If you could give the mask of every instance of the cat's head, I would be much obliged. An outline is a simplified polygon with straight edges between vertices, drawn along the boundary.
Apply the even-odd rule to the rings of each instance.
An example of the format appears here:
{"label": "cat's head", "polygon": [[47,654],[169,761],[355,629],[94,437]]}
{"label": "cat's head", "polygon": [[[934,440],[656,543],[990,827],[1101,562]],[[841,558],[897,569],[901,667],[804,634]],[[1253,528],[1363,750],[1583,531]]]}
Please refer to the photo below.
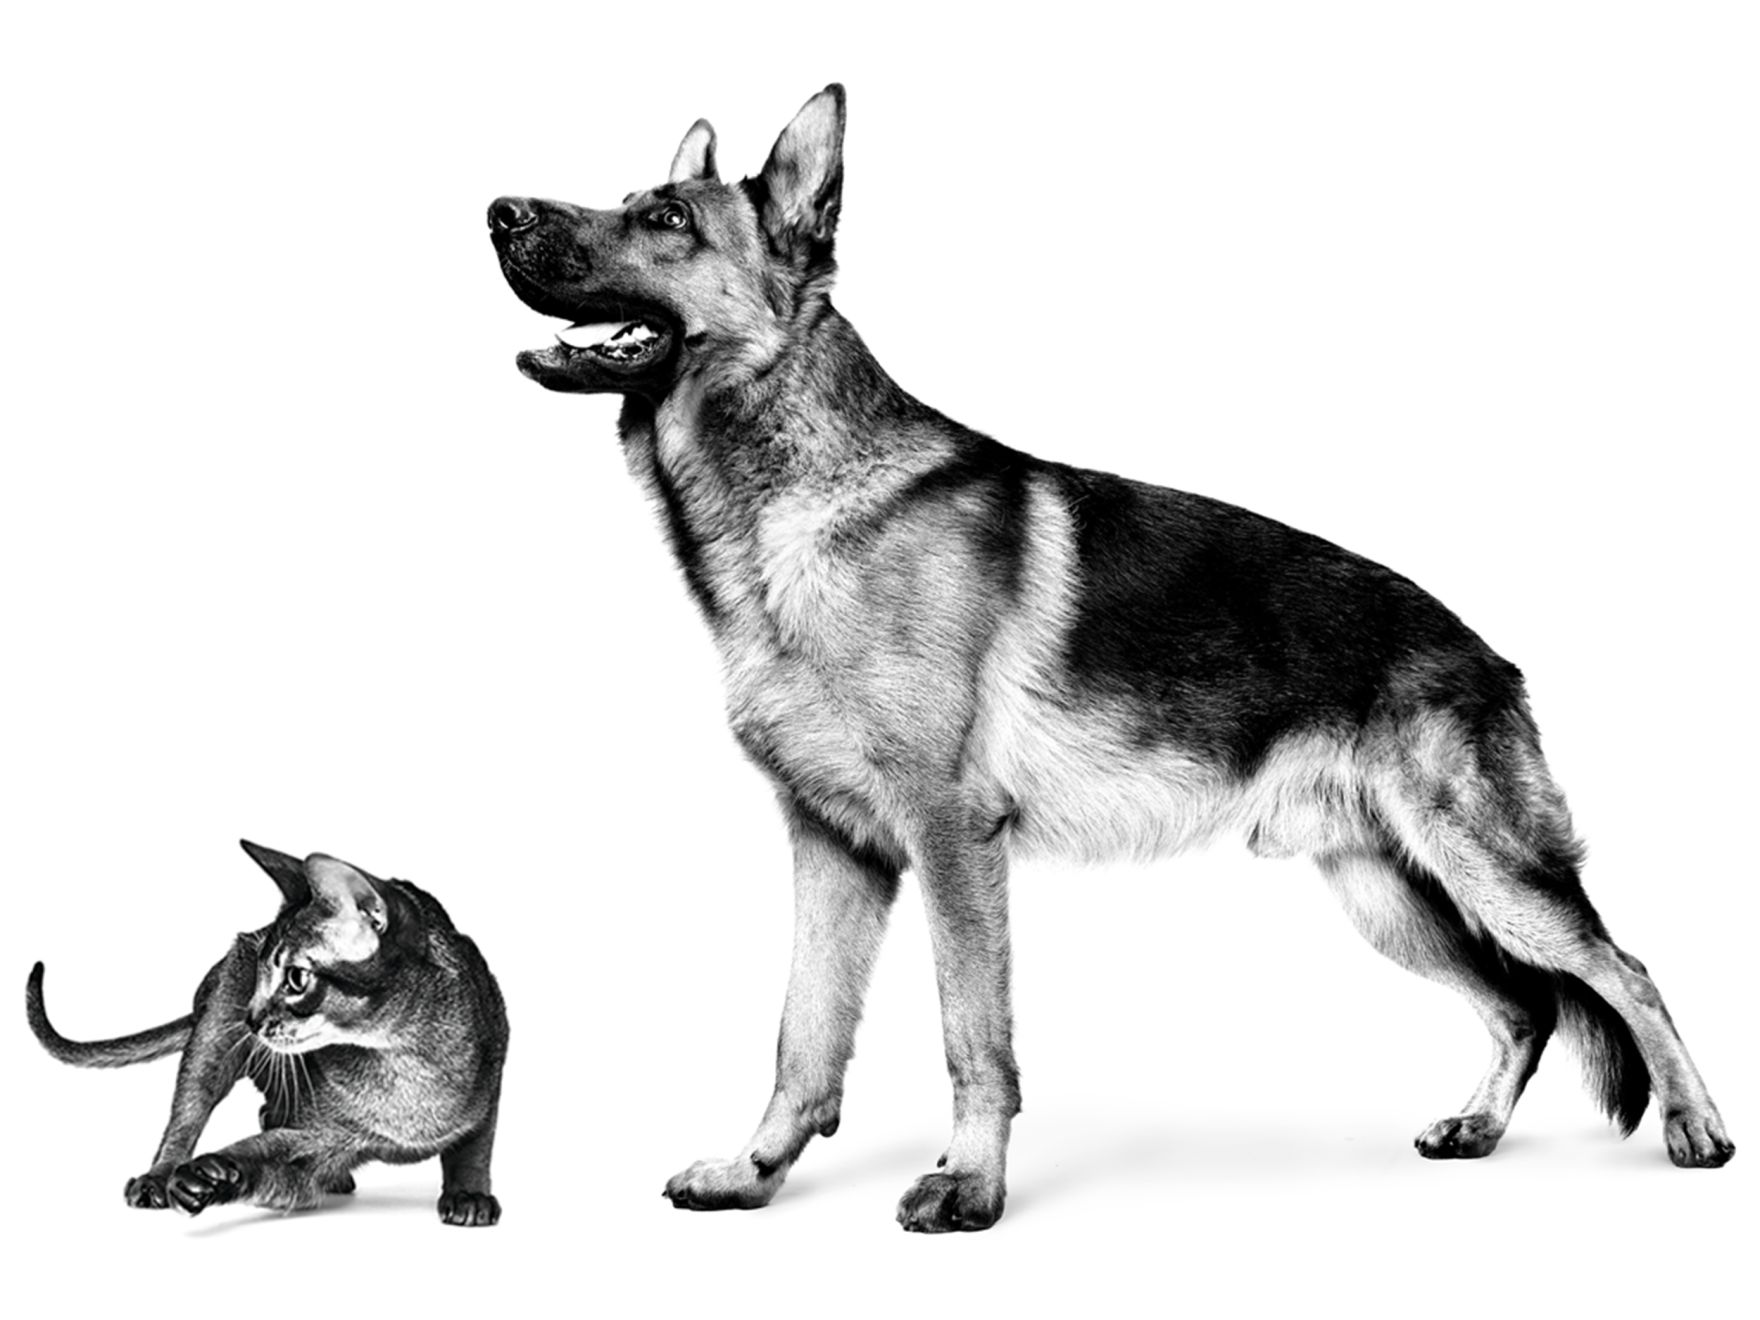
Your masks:
{"label": "cat's head", "polygon": [[301,860],[245,842],[245,849],[277,883],[286,902],[262,944],[247,1022],[263,1045],[278,1053],[299,1054],[337,1044],[382,1049],[392,1046],[401,1003],[400,975],[422,947],[417,910],[392,882],[379,881],[347,863],[319,853]]}

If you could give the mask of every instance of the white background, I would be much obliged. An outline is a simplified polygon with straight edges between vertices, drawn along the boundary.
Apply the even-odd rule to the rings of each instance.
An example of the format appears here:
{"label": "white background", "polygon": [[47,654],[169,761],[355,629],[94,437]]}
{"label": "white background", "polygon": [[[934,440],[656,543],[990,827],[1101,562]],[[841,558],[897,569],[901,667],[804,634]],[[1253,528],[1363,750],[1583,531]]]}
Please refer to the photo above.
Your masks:
{"label": "white background", "polygon": [[[6,22],[4,97],[3,845],[8,878],[0,969],[47,960],[49,1009],[69,1035],[110,1035],[174,1017],[233,932],[268,920],[276,897],[232,840],[331,852],[433,889],[498,969],[515,1027],[495,1173],[504,1224],[464,1234],[433,1219],[438,1166],[366,1169],[354,1203],[293,1219],[231,1207],[193,1221],[125,1210],[119,1189],[152,1155],[174,1066],[94,1075],[51,1064],[15,1017],[5,1036],[7,1292],[51,1313],[228,1306],[612,1314],[1162,1307],[1207,1314],[1730,1311],[1736,1251],[1752,1247],[1755,1153],[1708,1174],[1669,1167],[1654,1114],[1621,1145],[1554,1051],[1493,1160],[1426,1164],[1409,1138],[1467,1097],[1488,1050],[1467,1008],[1362,946],[1304,863],[1253,862],[1232,845],[1147,869],[1020,869],[1015,882],[1018,1042],[1025,1082],[1006,1219],[989,1235],[932,1240],[900,1234],[892,1205],[945,1141],[948,1099],[922,914],[908,887],[877,975],[838,1138],[816,1145],[763,1214],[684,1215],[658,1195],[670,1172],[741,1143],[765,1100],[789,942],[786,848],[765,787],[723,731],[715,656],[615,447],[615,401],[545,394],[511,365],[552,331],[503,287],[482,219],[494,195],[525,192],[603,206],[662,178],[679,136],[699,114],[717,123],[726,173],[751,172],[804,98],[835,78],[851,96],[839,304],[906,389],[1022,449],[1232,499],[1392,564],[1438,594],[1527,672],[1549,751],[1593,851],[1587,885],[1617,937],[1654,971],[1738,1141],[1754,1141],[1752,477],[1760,271],[1755,22],[1747,5],[1500,5],[884,8],[579,3],[476,8],[39,6]],[[244,1135],[255,1098],[219,1112],[210,1145]]]}

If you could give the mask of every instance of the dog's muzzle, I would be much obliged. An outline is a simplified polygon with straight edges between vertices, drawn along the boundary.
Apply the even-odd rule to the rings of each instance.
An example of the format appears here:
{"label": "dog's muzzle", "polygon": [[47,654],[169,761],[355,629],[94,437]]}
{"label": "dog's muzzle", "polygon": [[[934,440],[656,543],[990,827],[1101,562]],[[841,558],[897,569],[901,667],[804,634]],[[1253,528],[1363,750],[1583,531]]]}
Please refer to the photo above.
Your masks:
{"label": "dog's muzzle", "polygon": [[515,362],[522,373],[548,388],[566,392],[637,394],[657,399],[671,387],[681,337],[675,315],[651,298],[596,277],[588,249],[597,241],[616,242],[613,213],[595,212],[565,204],[520,197],[500,197],[490,204],[486,218],[504,276],[518,297],[536,312],[568,321],[552,346],[519,353]]}

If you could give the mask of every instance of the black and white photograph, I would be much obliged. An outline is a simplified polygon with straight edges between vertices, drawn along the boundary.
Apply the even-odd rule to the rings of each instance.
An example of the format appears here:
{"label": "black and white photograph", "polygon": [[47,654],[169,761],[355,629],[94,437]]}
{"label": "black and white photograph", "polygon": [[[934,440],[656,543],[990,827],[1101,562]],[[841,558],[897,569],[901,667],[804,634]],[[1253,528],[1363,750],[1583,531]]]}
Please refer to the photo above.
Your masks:
{"label": "black and white photograph", "polygon": [[563,1314],[987,1311],[1275,1316],[1318,1307],[1363,1316],[1729,1314],[1749,1304],[1756,1002],[1741,953],[1760,912],[1747,836],[1760,724],[1750,692],[1760,305],[1760,18],[1739,4],[1537,4],[814,6],[43,7],[7,19],[6,342],[3,835],[19,905],[0,938],[24,1007],[6,1038],[9,1295],[37,1315],[179,1315],[210,1304]]}

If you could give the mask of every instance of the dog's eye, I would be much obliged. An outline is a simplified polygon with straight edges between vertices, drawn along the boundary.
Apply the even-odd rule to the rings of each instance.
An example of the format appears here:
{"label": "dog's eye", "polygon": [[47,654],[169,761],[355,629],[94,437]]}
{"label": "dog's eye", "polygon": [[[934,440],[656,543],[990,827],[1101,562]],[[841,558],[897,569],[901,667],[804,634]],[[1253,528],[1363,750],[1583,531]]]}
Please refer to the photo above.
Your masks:
{"label": "dog's eye", "polygon": [[284,980],[287,991],[294,996],[303,994],[311,985],[311,975],[308,969],[298,966],[290,965],[285,969]]}
{"label": "dog's eye", "polygon": [[686,208],[675,203],[662,208],[651,216],[652,223],[661,228],[671,230],[683,230],[689,227],[690,219],[689,213]]}

